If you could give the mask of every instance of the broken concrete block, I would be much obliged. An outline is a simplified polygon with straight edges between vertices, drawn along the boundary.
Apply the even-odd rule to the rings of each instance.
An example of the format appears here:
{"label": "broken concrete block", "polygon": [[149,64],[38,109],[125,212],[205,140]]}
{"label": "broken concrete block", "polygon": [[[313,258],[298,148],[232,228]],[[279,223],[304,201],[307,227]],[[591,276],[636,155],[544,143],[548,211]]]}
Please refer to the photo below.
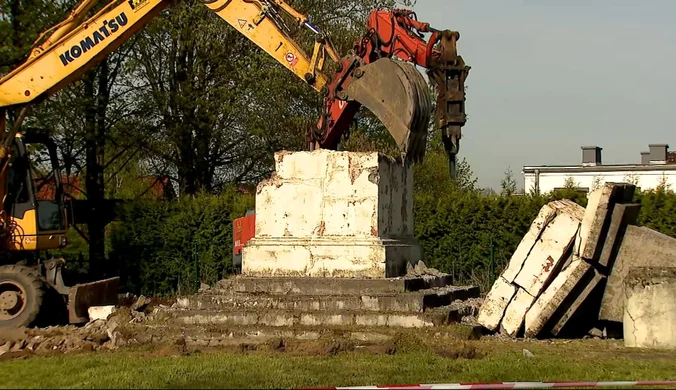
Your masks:
{"label": "broken concrete block", "polygon": [[556,208],[550,204],[545,204],[540,210],[537,216],[532,222],[528,231],[521,241],[512,255],[508,264],[501,276],[508,282],[512,282],[520,271],[524,262],[541,233],[548,223],[552,221],[556,215]]}
{"label": "broken concrete block", "polygon": [[580,239],[575,243],[574,254],[588,261],[594,262],[598,261],[602,248],[609,222],[608,219],[617,200],[623,201],[627,198],[633,197],[635,186],[623,183],[605,183],[602,187],[590,193],[579,235]]}
{"label": "broken concrete block", "polygon": [[518,290],[505,311],[501,324],[502,331],[510,337],[516,337],[523,324],[525,315],[535,300],[535,298],[523,289],[518,289]]}
{"label": "broken concrete block", "polygon": [[503,272],[502,277],[512,283],[521,270],[526,259],[545,228],[556,217],[557,213],[562,212],[572,214],[581,220],[585,209],[569,200],[557,200],[549,203],[543,206],[536,217],[531,224],[529,230],[521,241],[513,254],[507,267]]}
{"label": "broken concrete block", "polygon": [[503,317],[504,312],[517,291],[517,288],[507,281],[502,277],[498,277],[486,297],[481,307],[477,318],[477,322],[488,330],[493,331],[497,330]]}
{"label": "broken concrete block", "polygon": [[624,305],[623,322],[625,346],[629,347],[671,349],[676,348],[676,299],[676,267],[635,267],[627,273],[624,283]]}
{"label": "broken concrete block", "polygon": [[[574,239],[580,225],[581,219],[574,214],[568,212],[564,209],[558,211],[556,216],[544,229],[540,237],[531,250],[523,265],[521,270],[515,278],[513,283],[525,290],[533,297],[538,297],[554,270],[560,269],[558,266],[563,259],[564,255]],[[574,205],[581,209],[582,207]]]}
{"label": "broken concrete block", "polygon": [[558,336],[564,331],[570,328],[575,328],[567,324],[573,324],[577,325],[578,329],[572,329],[572,332],[579,331],[583,333],[588,331],[588,328],[594,325],[597,320],[603,291],[606,281],[605,275],[600,274],[596,269],[591,268],[577,284],[577,290],[572,292],[569,297],[570,302],[563,303],[550,320],[554,325],[551,330],[552,335]]}
{"label": "broken concrete block", "polygon": [[625,232],[627,225],[635,225],[641,208],[641,204],[615,204],[613,210],[607,235],[599,258],[598,265],[605,268],[606,276],[610,273],[607,271],[612,268]]}
{"label": "broken concrete block", "polygon": [[610,272],[603,296],[599,318],[603,320],[621,322],[624,315],[623,299],[624,295],[624,281],[631,268],[636,267],[676,267],[676,239],[645,227],[631,226],[626,226],[626,231],[623,238],[614,263]]}
{"label": "broken concrete block", "polygon": [[[551,274],[557,270],[564,254],[574,238],[584,214],[584,208],[569,200],[552,201],[541,208],[539,213],[513,255],[507,268],[494,284],[482,306],[478,320],[481,325],[492,331],[497,330],[509,306],[509,313],[508,324],[503,324],[503,328],[510,334],[515,334],[519,329],[527,310],[532,302],[548,282]],[[518,295],[519,299],[511,304],[519,286],[525,291]]]}
{"label": "broken concrete block", "polygon": [[536,300],[526,315],[525,320],[525,337],[536,337],[542,332],[552,316],[559,309],[587,272],[591,270],[591,265],[582,259],[578,258],[574,258],[572,262],[559,273],[541,295]]}
{"label": "broken concrete block", "polygon": [[242,274],[252,276],[302,276],[379,278],[404,276],[408,263],[416,263],[421,260],[421,250],[413,235],[413,171],[409,165],[379,153],[340,152],[321,149],[313,152],[280,152],[275,154],[276,172],[272,178],[259,184],[256,197],[256,234],[242,250]]}
{"label": "broken concrete block", "polygon": [[[579,331],[586,331],[585,327],[593,325],[598,319],[604,290],[607,282],[608,269],[612,266],[627,226],[636,222],[640,208],[640,204],[614,204],[611,213],[607,212],[605,216],[600,215],[606,219],[605,237],[598,241],[603,242],[598,262],[599,268],[585,274],[585,278],[579,282],[580,290],[572,293],[570,303],[566,302],[560,310],[556,312],[551,320],[554,324],[551,333],[558,337],[566,328],[572,332]],[[618,199],[623,202],[628,198],[633,197],[633,186],[625,187],[620,186],[611,201]],[[574,325],[566,327],[569,323]],[[593,223],[598,225],[598,220]],[[608,215],[610,215],[610,219],[608,223]]]}
{"label": "broken concrete block", "polygon": [[105,306],[92,306],[88,308],[89,321],[95,321],[100,319],[103,320],[107,320],[108,317],[116,311],[116,307],[113,305],[109,305]]}

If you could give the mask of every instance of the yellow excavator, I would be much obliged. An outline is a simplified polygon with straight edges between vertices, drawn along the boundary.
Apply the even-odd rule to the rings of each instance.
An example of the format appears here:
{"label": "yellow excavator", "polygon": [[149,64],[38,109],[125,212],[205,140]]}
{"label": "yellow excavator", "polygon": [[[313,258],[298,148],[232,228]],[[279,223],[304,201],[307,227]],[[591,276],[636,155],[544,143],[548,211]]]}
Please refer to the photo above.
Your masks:
{"label": "yellow excavator", "polygon": [[[116,303],[119,277],[71,286],[66,285],[63,278],[64,260],[58,259],[29,261],[29,253],[61,248],[67,245],[66,231],[73,223],[61,186],[60,172],[54,141],[40,131],[27,131],[22,124],[30,108],[79,78],[176,0],[113,0],[90,16],[98,0],[83,0],[65,20],[46,31],[39,37],[26,61],[0,80],[0,197],[3,202],[0,219],[0,327],[30,326],[56,306],[46,300],[53,296],[63,306],[71,324],[88,321],[88,307]],[[421,161],[424,155],[432,104],[427,82],[414,67],[422,64],[438,87],[437,119],[453,162],[464,123],[464,80],[469,69],[455,51],[457,32],[435,30],[417,21],[410,11],[396,10],[380,16],[392,29],[391,41],[383,40],[378,30],[370,29],[347,55],[339,57],[329,37],[283,0],[202,0],[203,4],[309,85],[323,95],[325,104],[320,120],[307,131],[309,149],[338,147],[339,141],[362,104],[379,118],[398,144],[404,159],[413,162]],[[37,187],[27,144],[42,144],[49,154],[51,163],[50,181],[56,188],[47,195]],[[312,31],[316,38],[310,56],[291,36],[289,20]],[[336,63],[336,70],[330,77],[325,73],[327,56]],[[433,36],[426,45],[420,45],[422,32],[432,32]]]}

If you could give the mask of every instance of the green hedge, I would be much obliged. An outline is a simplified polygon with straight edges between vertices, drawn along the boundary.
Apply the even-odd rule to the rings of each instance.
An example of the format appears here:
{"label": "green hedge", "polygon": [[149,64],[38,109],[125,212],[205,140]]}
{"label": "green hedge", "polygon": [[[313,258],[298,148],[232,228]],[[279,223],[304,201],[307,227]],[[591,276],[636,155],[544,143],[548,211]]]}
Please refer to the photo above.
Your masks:
{"label": "green hedge", "polygon": [[[243,215],[254,206],[254,197],[229,191],[222,195],[203,195],[172,202],[140,201],[129,204],[122,211],[121,220],[111,227],[109,257],[110,265],[122,276],[124,290],[145,294],[158,295],[193,291],[197,281],[212,284],[232,271],[232,220]],[[426,262],[429,266],[454,275],[457,283],[469,283],[488,288],[496,276],[500,273],[541,207],[551,200],[569,198],[585,207],[587,198],[576,191],[566,190],[543,196],[493,195],[487,196],[473,190],[454,188],[441,194],[417,192],[414,201],[415,234],[423,249]],[[638,223],[676,237],[676,194],[665,191],[638,193],[635,200],[643,205]]]}
{"label": "green hedge", "polygon": [[201,194],[193,198],[187,197],[174,202],[138,201],[125,205],[120,212],[120,220],[111,227],[109,260],[121,277],[123,290],[157,296],[178,292],[193,292],[200,282],[212,284],[232,272],[232,221],[254,207],[254,198],[250,195],[242,195],[230,190],[221,196]]}

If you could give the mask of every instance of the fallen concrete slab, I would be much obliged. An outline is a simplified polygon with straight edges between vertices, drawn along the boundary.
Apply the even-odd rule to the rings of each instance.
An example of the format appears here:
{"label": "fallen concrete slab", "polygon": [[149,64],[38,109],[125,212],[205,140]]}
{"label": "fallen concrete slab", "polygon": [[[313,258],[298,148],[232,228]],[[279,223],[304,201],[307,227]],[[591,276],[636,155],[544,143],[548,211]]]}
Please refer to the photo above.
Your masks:
{"label": "fallen concrete slab", "polygon": [[598,270],[591,268],[583,277],[577,285],[577,290],[572,291],[570,295],[570,303],[563,304],[561,309],[556,311],[550,322],[554,324],[550,332],[555,336],[559,336],[564,335],[566,330],[571,335],[586,334],[593,327],[597,320],[603,291],[607,279],[605,275],[600,274]]}
{"label": "fallen concrete slab", "polygon": [[477,322],[492,332],[497,330],[503,317],[505,311],[514,296],[517,292],[517,287],[513,285],[501,276],[496,279],[496,280],[484,300],[477,318]]}
{"label": "fallen concrete slab", "polygon": [[[572,243],[580,226],[581,218],[584,209],[580,206],[575,207],[571,206],[557,210],[556,217],[544,228],[540,237],[532,248],[524,262],[522,268],[512,283],[523,289],[533,297],[537,297],[549,281],[553,271],[558,268],[559,263],[563,260],[566,252]],[[568,209],[575,210],[570,213]]]}
{"label": "fallen concrete slab", "polygon": [[608,276],[613,265],[621,244],[628,225],[636,225],[641,207],[641,204],[630,204],[616,204],[613,210],[607,235],[599,259],[598,264],[601,268],[606,276]]}
{"label": "fallen concrete slab", "polygon": [[584,214],[584,208],[569,200],[563,199],[550,202],[542,207],[537,216],[533,221],[528,231],[511,257],[507,267],[502,273],[502,277],[509,282],[513,282],[521,271],[525,262],[536,243],[541,237],[546,228],[555,218],[559,214],[571,214],[581,220]]}
{"label": "fallen concrete slab", "polygon": [[492,331],[497,330],[505,313],[520,287],[526,291],[526,295],[522,295],[519,300],[512,305],[509,314],[509,323],[504,330],[509,333],[514,333],[520,326],[526,311],[532,302],[524,303],[529,294],[534,299],[549,281],[551,272],[555,271],[559,265],[563,253],[573,240],[575,233],[584,214],[584,208],[569,200],[552,201],[543,206],[524,237],[513,254],[507,267],[495,282],[486,297],[477,320],[484,327]]}
{"label": "fallen concrete slab", "polygon": [[500,324],[502,331],[512,336],[516,335],[521,327],[526,313],[535,299],[550,282],[552,276],[560,269],[566,253],[571,246],[584,214],[584,208],[569,200],[552,201],[542,207],[537,217],[532,223],[529,231],[521,242],[513,255],[507,268],[494,284],[484,302],[478,320],[480,324],[492,331],[497,330]]}
{"label": "fallen concrete slab", "polygon": [[521,329],[524,322],[524,317],[535,300],[535,298],[524,289],[518,288],[517,292],[510,302],[505,312],[500,325],[501,329],[501,333],[507,334],[511,337],[517,337]]}
{"label": "fallen concrete slab", "polygon": [[525,320],[525,337],[537,337],[544,330],[550,319],[554,314],[561,307],[568,296],[575,288],[586,273],[592,270],[591,265],[582,259],[578,258],[574,260],[558,274],[550,285],[537,299],[526,315]]}
{"label": "fallen concrete slab", "polygon": [[588,201],[580,230],[580,237],[574,249],[574,253],[585,260],[592,262],[597,262],[602,251],[605,238],[610,222],[610,216],[616,202],[629,202],[634,196],[635,186],[624,183],[605,183],[602,187],[590,193],[588,197]]}
{"label": "fallen concrete slab", "polygon": [[[588,203],[575,240],[571,256],[555,279],[538,298],[526,315],[525,332],[526,337],[536,337],[540,335],[558,334],[575,315],[578,310],[585,307],[585,302],[592,297],[602,279],[598,277],[595,267],[599,260],[610,226],[612,211],[617,200],[622,202],[633,197],[634,186],[627,184],[608,183],[591,193],[588,198]],[[592,318],[590,322],[590,329],[598,318]]]}
{"label": "fallen concrete slab", "polygon": [[676,239],[648,228],[635,226],[627,226],[623,238],[604,291],[599,318],[606,321],[622,322],[624,317],[624,282],[631,268],[636,267],[676,267]]}

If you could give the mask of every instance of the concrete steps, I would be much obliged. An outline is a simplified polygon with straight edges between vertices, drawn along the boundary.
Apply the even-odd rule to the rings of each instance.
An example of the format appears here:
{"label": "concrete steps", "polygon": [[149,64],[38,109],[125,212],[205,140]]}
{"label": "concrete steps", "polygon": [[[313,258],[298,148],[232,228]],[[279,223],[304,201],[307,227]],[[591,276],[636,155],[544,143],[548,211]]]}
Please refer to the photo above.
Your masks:
{"label": "concrete steps", "polygon": [[422,313],[351,311],[299,311],[277,310],[241,310],[223,311],[189,310],[179,311],[175,313],[176,320],[187,325],[202,324],[226,324],[240,326],[260,325],[264,326],[281,327],[305,326],[376,326],[414,328],[438,326],[460,321],[460,314],[458,309],[439,309]]}
{"label": "concrete steps", "polygon": [[174,323],[184,326],[227,327],[264,327],[274,329],[288,329],[307,328],[310,333],[329,327],[357,328],[362,327],[378,328],[419,329],[439,327],[460,322],[464,316],[477,315],[478,308],[463,306],[462,301],[479,297],[479,289],[471,286],[450,286],[451,278],[446,275],[426,275],[414,277],[389,279],[293,278],[267,278],[235,277],[221,281],[217,286],[197,295],[179,298],[170,310]]}
{"label": "concrete steps", "polygon": [[400,293],[449,286],[453,283],[451,275],[428,275],[430,276],[409,277],[382,279],[365,279],[304,277],[248,277],[238,276],[222,280],[218,284],[218,289],[237,292],[286,294],[291,293],[309,295],[354,295]]}
{"label": "concrete steps", "polygon": [[479,289],[475,287],[462,287],[448,286],[446,287],[395,294],[335,295],[274,294],[266,293],[219,292],[202,294],[178,299],[175,307],[182,309],[214,310],[245,309],[260,309],[310,311],[327,311],[350,310],[401,312],[422,312],[430,308],[446,306],[457,300],[479,297]]}

